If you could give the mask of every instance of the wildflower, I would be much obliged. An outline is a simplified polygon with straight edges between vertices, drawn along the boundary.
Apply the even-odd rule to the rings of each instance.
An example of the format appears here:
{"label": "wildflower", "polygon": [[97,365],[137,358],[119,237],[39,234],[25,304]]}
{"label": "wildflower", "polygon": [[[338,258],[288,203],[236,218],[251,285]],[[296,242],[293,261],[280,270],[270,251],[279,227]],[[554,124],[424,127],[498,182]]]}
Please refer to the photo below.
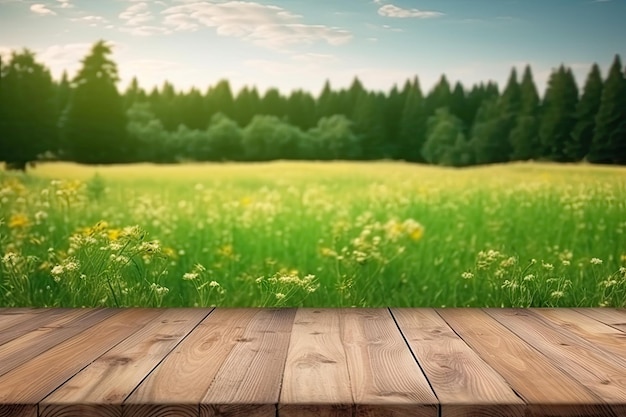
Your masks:
{"label": "wildflower", "polygon": [[2,263],[6,266],[14,266],[18,263],[19,257],[19,255],[13,252],[9,252],[4,255],[2,259]]}
{"label": "wildflower", "polygon": [[221,285],[218,282],[213,280],[209,284],[209,286],[215,288],[213,287],[218,287]]}
{"label": "wildflower", "polygon": [[276,299],[281,300],[285,298],[286,296],[285,294],[281,293],[276,293],[275,295]]}
{"label": "wildflower", "polygon": [[183,280],[194,280],[198,278],[199,274],[194,272],[188,272],[183,275]]}
{"label": "wildflower", "polygon": [[472,279],[474,276],[475,275],[471,272],[466,272],[468,271],[461,273],[461,277],[464,279]]}
{"label": "wildflower", "polygon": [[62,275],[64,271],[64,269],[62,265],[57,265],[52,268],[51,273],[52,275],[57,276]]}
{"label": "wildflower", "polygon": [[407,219],[402,224],[403,228],[409,237],[411,239],[415,241],[420,240],[424,233],[424,228],[421,224],[416,221],[412,219]]}
{"label": "wildflower", "polygon": [[30,223],[28,217],[23,214],[19,213],[17,214],[13,214],[10,218],[8,223],[8,227],[11,228],[26,228]]}
{"label": "wildflower", "polygon": [[542,265],[544,269],[549,270],[549,271],[554,269],[554,266],[550,263],[544,263],[542,260]]}
{"label": "wildflower", "polygon": [[524,282],[525,281],[530,281],[534,280],[535,276],[533,274],[529,274],[523,277]]}
{"label": "wildflower", "polygon": [[154,283],[152,283],[150,287],[152,291],[153,291],[158,295],[164,295],[168,293],[169,292],[169,288],[161,286],[161,285]]}
{"label": "wildflower", "polygon": [[601,259],[593,257],[590,261],[591,264],[596,265],[602,264],[603,261]]}
{"label": "wildflower", "polygon": [[551,293],[551,297],[557,299],[562,298],[564,296],[564,292],[562,291],[554,291]]}

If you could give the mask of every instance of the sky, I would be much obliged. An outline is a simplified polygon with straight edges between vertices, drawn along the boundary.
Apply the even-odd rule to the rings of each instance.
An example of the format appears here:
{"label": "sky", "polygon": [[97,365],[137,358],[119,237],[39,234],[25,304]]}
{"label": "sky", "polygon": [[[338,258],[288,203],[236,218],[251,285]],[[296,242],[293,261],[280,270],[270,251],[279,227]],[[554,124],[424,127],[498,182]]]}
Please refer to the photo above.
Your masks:
{"label": "sky", "polygon": [[65,69],[72,78],[92,45],[102,38],[113,47],[112,59],[117,63],[120,76],[119,90],[124,90],[134,75],[145,90],[169,80],[178,90],[186,91],[194,86],[202,91],[226,78],[235,93],[245,86],[256,86],[261,93],[272,86],[285,93],[301,88],[317,96],[328,79],[333,88],[348,87],[356,76],[370,90],[385,91],[417,76],[424,91],[429,91],[444,73],[451,82],[461,81],[465,87],[491,80],[503,87],[513,66],[520,72],[529,63],[541,95],[551,71],[563,63],[572,68],[581,89],[592,63],[598,63],[604,76],[616,53],[626,62],[626,0],[258,0],[242,1],[220,0],[203,1],[191,0],[0,0],[0,52],[6,60],[11,50],[29,48],[50,70],[57,80]]}

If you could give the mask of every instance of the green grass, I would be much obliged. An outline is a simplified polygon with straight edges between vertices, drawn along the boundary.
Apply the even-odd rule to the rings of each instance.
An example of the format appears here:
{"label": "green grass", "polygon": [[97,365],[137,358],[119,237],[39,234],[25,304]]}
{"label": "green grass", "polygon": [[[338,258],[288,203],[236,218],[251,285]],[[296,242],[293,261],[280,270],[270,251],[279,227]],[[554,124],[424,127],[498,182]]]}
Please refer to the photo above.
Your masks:
{"label": "green grass", "polygon": [[457,170],[387,162],[365,163],[312,163],[278,162],[263,164],[202,164],[167,166],[146,165],[87,167],[70,164],[42,164],[26,175],[0,171],[0,306],[359,306],[626,306],[626,173],[625,169],[581,165],[517,164]]}

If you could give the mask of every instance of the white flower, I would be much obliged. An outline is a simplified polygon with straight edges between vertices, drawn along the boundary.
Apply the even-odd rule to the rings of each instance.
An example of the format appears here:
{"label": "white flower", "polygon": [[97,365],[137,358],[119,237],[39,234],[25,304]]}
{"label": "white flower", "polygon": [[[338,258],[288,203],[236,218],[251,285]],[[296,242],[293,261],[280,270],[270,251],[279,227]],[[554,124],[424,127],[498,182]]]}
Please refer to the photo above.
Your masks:
{"label": "white flower", "polygon": [[53,267],[51,271],[51,274],[57,276],[63,274],[64,270],[63,266],[59,265],[57,265]]}
{"label": "white flower", "polygon": [[199,274],[197,273],[192,272],[188,272],[183,275],[183,280],[193,280],[198,278]]}
{"label": "white flower", "polygon": [[285,294],[281,293],[276,293],[275,295],[276,299],[281,300],[285,298],[286,297]]}
{"label": "white flower", "polygon": [[601,259],[593,257],[590,261],[591,264],[598,265],[603,263],[603,261]]}
{"label": "white flower", "polygon": [[471,272],[463,272],[461,275],[462,278],[465,279],[470,279],[474,277],[474,274]]}

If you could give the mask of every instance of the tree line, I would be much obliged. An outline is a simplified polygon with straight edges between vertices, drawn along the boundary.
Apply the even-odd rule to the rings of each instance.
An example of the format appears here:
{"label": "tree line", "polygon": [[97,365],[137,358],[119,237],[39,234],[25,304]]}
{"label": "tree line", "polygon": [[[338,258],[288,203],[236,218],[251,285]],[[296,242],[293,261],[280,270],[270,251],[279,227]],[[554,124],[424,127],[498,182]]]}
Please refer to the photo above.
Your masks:
{"label": "tree line", "polygon": [[366,90],[356,76],[348,88],[334,90],[327,81],[318,97],[300,89],[285,96],[273,87],[261,95],[255,87],[244,87],[235,94],[226,79],[203,91],[193,88],[186,92],[177,91],[170,82],[145,92],[135,77],[126,91],[120,93],[116,86],[119,80],[116,63],[110,59],[111,49],[103,40],[93,45],[76,76],[70,80],[65,72],[60,81],[53,80],[48,69],[28,50],[14,51],[6,64],[0,62],[0,158],[10,168],[25,169],[28,163],[50,159],[92,164],[144,162],[170,163],[184,161],[263,161],[279,159],[328,160],[336,159],[359,160],[390,159],[451,166],[462,166],[529,160],[626,164],[626,73],[617,54],[604,80],[597,64],[593,64],[580,92],[570,68],[562,65],[551,72],[543,98],[537,91],[530,66],[526,66],[520,76],[514,67],[502,92],[494,82],[481,83],[466,89],[459,81],[452,86],[444,74],[428,93],[422,92],[417,76],[385,93]]}

